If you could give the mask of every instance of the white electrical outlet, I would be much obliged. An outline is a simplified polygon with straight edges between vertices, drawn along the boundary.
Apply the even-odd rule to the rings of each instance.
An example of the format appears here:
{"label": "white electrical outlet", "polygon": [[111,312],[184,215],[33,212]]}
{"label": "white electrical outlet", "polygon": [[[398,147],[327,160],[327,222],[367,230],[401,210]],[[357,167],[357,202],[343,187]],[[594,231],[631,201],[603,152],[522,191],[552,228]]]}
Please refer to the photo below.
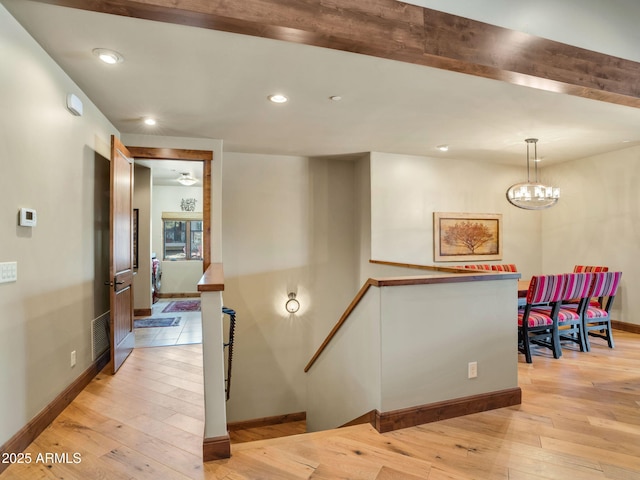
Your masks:
{"label": "white electrical outlet", "polygon": [[4,283],[15,282],[17,281],[17,262],[4,262],[0,264],[0,283]]}
{"label": "white electrical outlet", "polygon": [[71,352],[70,359],[70,366],[73,367],[76,365],[76,352],[75,350]]}
{"label": "white electrical outlet", "polygon": [[469,379],[474,378],[476,378],[478,374],[477,371],[477,362],[469,362],[468,365],[468,377]]}

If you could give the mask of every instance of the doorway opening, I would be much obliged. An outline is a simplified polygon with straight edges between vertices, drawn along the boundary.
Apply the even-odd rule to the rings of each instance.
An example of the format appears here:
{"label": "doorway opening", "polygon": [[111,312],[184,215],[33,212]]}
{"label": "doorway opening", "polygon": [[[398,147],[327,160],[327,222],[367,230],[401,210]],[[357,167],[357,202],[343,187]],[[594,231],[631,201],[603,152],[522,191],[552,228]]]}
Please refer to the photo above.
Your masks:
{"label": "doorway opening", "polygon": [[[211,178],[213,151],[136,147],[128,147],[136,165],[146,167],[152,180],[146,182],[148,192],[143,191],[141,196],[139,218],[139,235],[148,237],[138,252],[136,287],[143,292],[135,310],[134,329],[137,348],[202,343],[202,321],[196,284],[211,262]],[[194,186],[187,187],[177,182],[178,177],[187,172],[200,181]],[[167,195],[170,199],[163,202],[160,197]],[[179,284],[172,283],[171,278],[179,280]],[[157,180],[164,173],[166,180]],[[154,226],[151,232],[150,223]]]}

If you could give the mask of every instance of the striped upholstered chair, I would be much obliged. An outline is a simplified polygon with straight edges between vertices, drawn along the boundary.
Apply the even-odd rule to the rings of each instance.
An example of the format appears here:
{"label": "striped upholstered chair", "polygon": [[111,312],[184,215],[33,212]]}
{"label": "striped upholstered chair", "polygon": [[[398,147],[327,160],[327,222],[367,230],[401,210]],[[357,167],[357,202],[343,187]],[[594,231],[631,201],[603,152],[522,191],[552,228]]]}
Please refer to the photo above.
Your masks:
{"label": "striped upholstered chair", "polygon": [[[565,285],[561,304],[555,317],[557,323],[559,343],[560,348],[563,341],[570,341],[579,345],[581,352],[586,350],[583,316],[589,300],[594,274],[590,273],[571,273],[569,274],[564,274],[565,280]],[[539,307],[537,308],[551,315],[552,307]],[[563,354],[560,349],[559,355]],[[569,302],[568,305],[563,302]]]}
{"label": "striped upholstered chair", "polygon": [[490,268],[494,271],[509,272],[517,272],[517,269],[515,264],[492,264]]}
{"label": "striped upholstered chair", "polygon": [[[574,272],[589,272],[593,273],[608,272],[608,267],[603,266],[574,265]],[[603,307],[603,298],[591,298],[589,303],[593,306],[598,307]],[[567,303],[578,303],[572,300]]]}
{"label": "striped upholstered chair", "polygon": [[485,270],[490,271],[491,269],[491,265],[487,264],[468,264],[470,265],[465,265],[462,267],[466,269],[479,270]]}
{"label": "striped upholstered chair", "polygon": [[602,272],[606,272],[608,271],[608,267],[604,266],[593,266],[575,265],[574,268],[574,273],[586,272],[597,273]]}
{"label": "striped upholstered chair", "polygon": [[[609,348],[614,348],[614,342],[612,337],[610,311],[618,289],[622,272],[601,272],[593,274],[594,278],[592,283],[592,287],[589,293],[589,298],[606,298],[606,304],[595,306],[590,303],[585,309],[583,315],[583,329],[585,340],[585,350],[589,352],[591,348],[589,336],[601,338],[606,340]],[[562,309],[571,308],[571,306],[563,305]]]}
{"label": "striped upholstered chair", "polygon": [[578,344],[581,352],[586,350],[586,345],[583,318],[586,309],[589,303],[590,296],[593,286],[594,274],[590,273],[571,273],[565,275],[565,287],[563,295],[563,302],[568,300],[575,301],[575,307],[567,308],[562,304],[559,310],[557,316],[559,336],[560,341],[570,341]]}
{"label": "striped upholstered chair", "polygon": [[518,309],[518,350],[524,354],[527,363],[532,363],[531,350],[531,344],[544,346],[552,350],[554,358],[559,358],[561,354],[557,324],[557,315],[564,292],[566,279],[565,275],[545,275],[532,277],[526,299],[526,304]]}

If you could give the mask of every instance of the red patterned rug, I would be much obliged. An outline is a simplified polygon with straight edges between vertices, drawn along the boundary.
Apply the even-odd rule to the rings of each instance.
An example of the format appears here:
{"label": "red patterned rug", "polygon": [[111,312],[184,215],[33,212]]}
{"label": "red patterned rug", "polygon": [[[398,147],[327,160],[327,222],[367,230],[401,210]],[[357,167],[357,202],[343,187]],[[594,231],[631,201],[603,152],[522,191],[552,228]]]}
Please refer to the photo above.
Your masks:
{"label": "red patterned rug", "polygon": [[168,304],[162,311],[163,313],[176,312],[191,312],[200,311],[200,300],[185,300],[183,301],[173,301]]}

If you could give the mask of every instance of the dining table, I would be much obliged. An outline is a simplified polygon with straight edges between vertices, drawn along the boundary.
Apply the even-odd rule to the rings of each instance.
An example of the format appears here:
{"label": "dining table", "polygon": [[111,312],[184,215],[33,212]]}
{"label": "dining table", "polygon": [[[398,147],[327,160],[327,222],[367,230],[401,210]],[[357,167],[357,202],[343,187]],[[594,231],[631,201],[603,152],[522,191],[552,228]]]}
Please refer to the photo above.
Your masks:
{"label": "dining table", "polygon": [[523,307],[526,303],[526,299],[531,279],[519,279],[518,282],[518,307]]}
{"label": "dining table", "polygon": [[518,281],[518,297],[526,297],[529,287],[531,280],[532,279],[521,279],[519,280]]}

